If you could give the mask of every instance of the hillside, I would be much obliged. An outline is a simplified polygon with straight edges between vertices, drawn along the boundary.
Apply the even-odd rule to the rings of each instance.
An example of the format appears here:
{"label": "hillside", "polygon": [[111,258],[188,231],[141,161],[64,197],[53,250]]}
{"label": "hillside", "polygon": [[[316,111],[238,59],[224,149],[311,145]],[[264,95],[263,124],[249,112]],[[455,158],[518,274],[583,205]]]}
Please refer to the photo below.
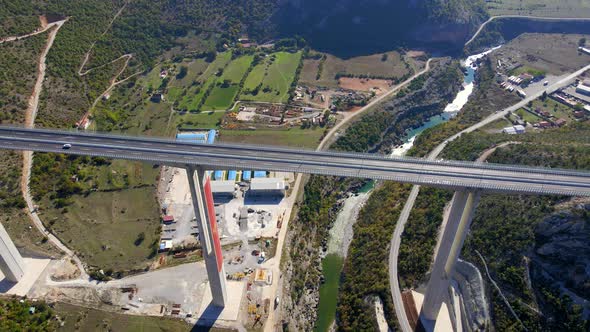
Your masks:
{"label": "hillside", "polygon": [[345,0],[287,0],[277,11],[274,21],[280,22],[277,27],[282,35],[300,34],[308,40],[314,48],[344,57],[385,51],[400,47],[418,47],[441,51],[454,51],[467,40],[477,25],[485,19],[487,15],[483,2],[458,0],[447,1],[439,0],[367,0],[363,1]]}

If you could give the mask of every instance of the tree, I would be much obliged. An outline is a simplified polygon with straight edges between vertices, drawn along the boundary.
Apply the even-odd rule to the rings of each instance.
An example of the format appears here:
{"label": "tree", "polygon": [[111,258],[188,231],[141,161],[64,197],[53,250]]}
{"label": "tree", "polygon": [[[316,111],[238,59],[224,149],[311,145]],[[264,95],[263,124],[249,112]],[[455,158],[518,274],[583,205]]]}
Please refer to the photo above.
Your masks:
{"label": "tree", "polygon": [[586,38],[580,38],[578,44],[580,47],[584,47],[586,43]]}
{"label": "tree", "polygon": [[134,243],[136,247],[137,246],[138,246],[142,244],[145,239],[145,234],[146,233],[142,232],[138,234],[137,238]]}
{"label": "tree", "polygon": [[187,75],[188,71],[188,67],[186,66],[181,66],[180,69],[179,73],[176,75],[176,79],[180,80],[184,78]]}

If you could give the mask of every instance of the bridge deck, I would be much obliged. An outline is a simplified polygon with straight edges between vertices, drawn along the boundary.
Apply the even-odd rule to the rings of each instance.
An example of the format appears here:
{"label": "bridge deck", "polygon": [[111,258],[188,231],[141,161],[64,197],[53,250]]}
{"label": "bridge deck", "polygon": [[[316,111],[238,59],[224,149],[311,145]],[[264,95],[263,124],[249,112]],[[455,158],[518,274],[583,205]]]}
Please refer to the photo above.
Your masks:
{"label": "bridge deck", "polygon": [[[295,149],[272,147],[215,144],[194,144],[172,140],[143,137],[131,137],[63,131],[0,127],[0,148],[18,150],[63,153],[77,155],[99,156],[117,159],[135,160],[161,164],[181,166],[188,165],[202,165],[217,169],[262,169],[272,171],[286,171],[303,173],[390,180],[407,183],[454,189],[467,188],[506,193],[557,194],[572,196],[590,196],[590,172],[468,162],[444,161],[430,161],[413,158],[388,158],[376,155],[309,151]],[[71,148],[66,150],[61,147],[67,143],[73,144]]]}

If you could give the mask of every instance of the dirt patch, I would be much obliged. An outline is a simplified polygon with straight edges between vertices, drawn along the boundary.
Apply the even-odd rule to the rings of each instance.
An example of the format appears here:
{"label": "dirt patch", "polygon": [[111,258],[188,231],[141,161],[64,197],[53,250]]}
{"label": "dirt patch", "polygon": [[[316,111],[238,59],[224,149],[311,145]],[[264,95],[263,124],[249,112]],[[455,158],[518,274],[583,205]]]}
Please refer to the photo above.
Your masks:
{"label": "dirt patch", "polygon": [[406,51],[406,56],[411,58],[415,58],[423,56],[426,54],[424,51],[408,51],[407,53]]}
{"label": "dirt patch", "polygon": [[51,279],[55,281],[65,281],[77,279],[80,275],[80,271],[76,265],[71,259],[67,258],[63,258],[58,264],[54,270],[52,276],[51,274]]}
{"label": "dirt patch", "polygon": [[354,90],[357,91],[375,91],[377,95],[384,93],[390,89],[393,83],[391,80],[375,79],[354,78],[342,77],[339,80],[339,85],[341,88]]}
{"label": "dirt patch", "polygon": [[41,28],[46,28],[48,24],[48,21],[46,16],[42,15],[40,16],[39,17]]}

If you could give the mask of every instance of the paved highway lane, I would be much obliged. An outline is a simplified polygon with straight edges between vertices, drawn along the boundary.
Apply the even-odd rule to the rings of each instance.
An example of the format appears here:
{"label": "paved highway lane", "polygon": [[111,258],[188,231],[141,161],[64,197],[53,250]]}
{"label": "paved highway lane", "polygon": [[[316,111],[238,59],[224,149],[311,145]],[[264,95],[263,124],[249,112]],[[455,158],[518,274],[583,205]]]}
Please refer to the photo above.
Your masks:
{"label": "paved highway lane", "polygon": [[[465,162],[439,161],[405,158],[392,159],[374,155],[309,151],[284,148],[255,146],[193,144],[171,140],[135,137],[129,137],[46,130],[0,127],[0,147],[9,149],[64,153],[78,155],[98,156],[180,166],[189,165],[199,165],[217,169],[265,169],[271,171],[287,171],[301,173],[390,180],[406,183],[419,184],[451,189],[467,188],[506,193],[559,194],[575,196],[590,196],[590,173],[582,171],[561,170]],[[73,144],[70,149],[62,149],[65,143]]]}

